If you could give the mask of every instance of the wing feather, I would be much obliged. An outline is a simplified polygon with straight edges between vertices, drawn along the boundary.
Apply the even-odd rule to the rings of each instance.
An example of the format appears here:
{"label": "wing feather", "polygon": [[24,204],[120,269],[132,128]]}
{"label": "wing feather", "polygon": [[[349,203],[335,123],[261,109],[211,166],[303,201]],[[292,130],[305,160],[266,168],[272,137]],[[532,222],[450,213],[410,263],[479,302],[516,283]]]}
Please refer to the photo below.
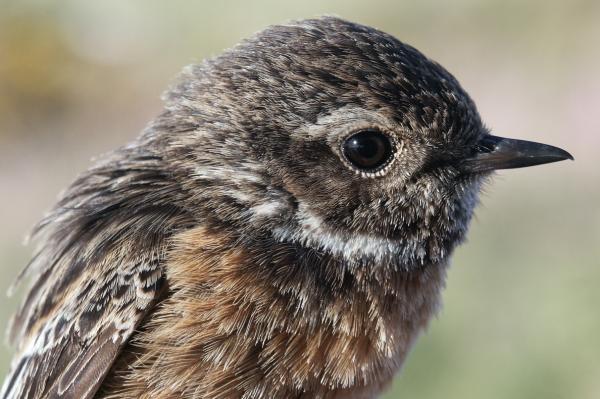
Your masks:
{"label": "wing feather", "polygon": [[1,399],[92,398],[120,352],[145,317],[165,292],[163,262],[169,238],[182,224],[189,223],[177,203],[177,188],[169,175],[164,174],[160,157],[145,153],[133,146],[118,151],[80,177],[66,192],[55,208],[40,224],[36,233],[40,248],[22,276],[34,276],[33,283],[21,308],[13,319],[9,334],[11,341],[17,345],[17,352],[0,393]]}
{"label": "wing feather", "polygon": [[[1,397],[6,399],[13,398],[92,398],[120,351],[143,319],[160,297],[164,278],[152,275],[152,281],[142,280],[140,270],[137,275],[130,278],[121,278],[119,282],[108,281],[90,290],[84,284],[79,290],[87,290],[87,294],[82,301],[64,303],[53,312],[27,342],[13,366],[13,370],[5,382]],[[158,263],[154,267],[159,274]],[[82,307],[82,302],[88,304]]]}

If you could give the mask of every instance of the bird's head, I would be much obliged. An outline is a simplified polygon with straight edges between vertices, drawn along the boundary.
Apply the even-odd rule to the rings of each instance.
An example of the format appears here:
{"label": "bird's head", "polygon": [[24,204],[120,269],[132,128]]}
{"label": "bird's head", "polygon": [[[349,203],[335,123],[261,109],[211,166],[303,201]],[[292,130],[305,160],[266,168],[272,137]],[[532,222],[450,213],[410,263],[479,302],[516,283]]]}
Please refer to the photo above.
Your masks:
{"label": "bird's head", "polygon": [[187,68],[166,97],[166,111],[147,131],[143,139],[163,146],[193,205],[203,217],[223,223],[247,236],[264,235],[356,261],[375,261],[407,267],[441,261],[463,239],[483,182],[493,169],[525,166],[569,158],[568,153],[553,147],[491,136],[483,125],[472,100],[450,73],[415,49],[378,30],[330,17],[268,28],[219,57]]}

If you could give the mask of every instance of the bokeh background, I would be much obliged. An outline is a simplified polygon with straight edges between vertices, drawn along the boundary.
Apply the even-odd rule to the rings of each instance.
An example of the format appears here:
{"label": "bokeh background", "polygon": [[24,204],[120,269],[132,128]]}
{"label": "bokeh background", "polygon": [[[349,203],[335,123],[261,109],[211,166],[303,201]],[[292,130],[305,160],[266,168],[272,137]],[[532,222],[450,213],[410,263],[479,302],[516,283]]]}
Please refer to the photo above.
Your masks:
{"label": "bokeh background", "polygon": [[[486,123],[496,134],[552,143],[572,151],[577,160],[533,168],[501,172],[486,192],[470,233],[470,242],[457,251],[447,284],[444,309],[417,344],[387,398],[567,398],[600,399],[600,168],[598,164],[600,133],[600,4],[597,0],[493,1],[461,0],[449,2],[343,1],[183,1],[123,0],[85,1],[0,0],[0,291],[4,291],[31,255],[31,248],[20,244],[27,231],[53,203],[58,192],[89,164],[90,158],[129,141],[162,108],[159,96],[182,66],[216,54],[267,25],[304,17],[333,14],[378,27],[419,48],[452,71],[475,100]],[[0,299],[0,327],[4,328],[20,297]],[[5,344],[0,349],[0,377],[6,373],[11,352]]]}

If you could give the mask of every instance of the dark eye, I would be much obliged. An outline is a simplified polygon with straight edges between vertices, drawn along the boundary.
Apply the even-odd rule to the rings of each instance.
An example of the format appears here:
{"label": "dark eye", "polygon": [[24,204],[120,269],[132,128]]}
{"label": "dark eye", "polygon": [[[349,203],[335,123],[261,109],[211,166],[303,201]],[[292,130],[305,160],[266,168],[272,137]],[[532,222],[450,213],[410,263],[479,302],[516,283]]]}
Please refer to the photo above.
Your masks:
{"label": "dark eye", "polygon": [[369,129],[357,133],[347,138],[342,145],[342,151],[345,158],[354,166],[362,171],[369,172],[374,172],[380,170],[392,160],[393,156],[393,145],[389,137],[380,131],[375,129]]}

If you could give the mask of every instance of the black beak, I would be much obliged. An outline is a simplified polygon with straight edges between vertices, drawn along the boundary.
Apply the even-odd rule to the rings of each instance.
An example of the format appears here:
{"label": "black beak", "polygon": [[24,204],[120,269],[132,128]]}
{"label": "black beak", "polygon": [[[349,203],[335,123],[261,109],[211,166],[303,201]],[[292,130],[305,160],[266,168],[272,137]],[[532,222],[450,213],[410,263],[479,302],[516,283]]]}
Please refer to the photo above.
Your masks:
{"label": "black beak", "polygon": [[531,166],[559,161],[567,159],[574,159],[568,152],[557,147],[539,143],[521,140],[500,137],[488,135],[482,137],[475,147],[475,153],[464,161],[464,168],[470,172],[482,172],[503,169],[517,168]]}

